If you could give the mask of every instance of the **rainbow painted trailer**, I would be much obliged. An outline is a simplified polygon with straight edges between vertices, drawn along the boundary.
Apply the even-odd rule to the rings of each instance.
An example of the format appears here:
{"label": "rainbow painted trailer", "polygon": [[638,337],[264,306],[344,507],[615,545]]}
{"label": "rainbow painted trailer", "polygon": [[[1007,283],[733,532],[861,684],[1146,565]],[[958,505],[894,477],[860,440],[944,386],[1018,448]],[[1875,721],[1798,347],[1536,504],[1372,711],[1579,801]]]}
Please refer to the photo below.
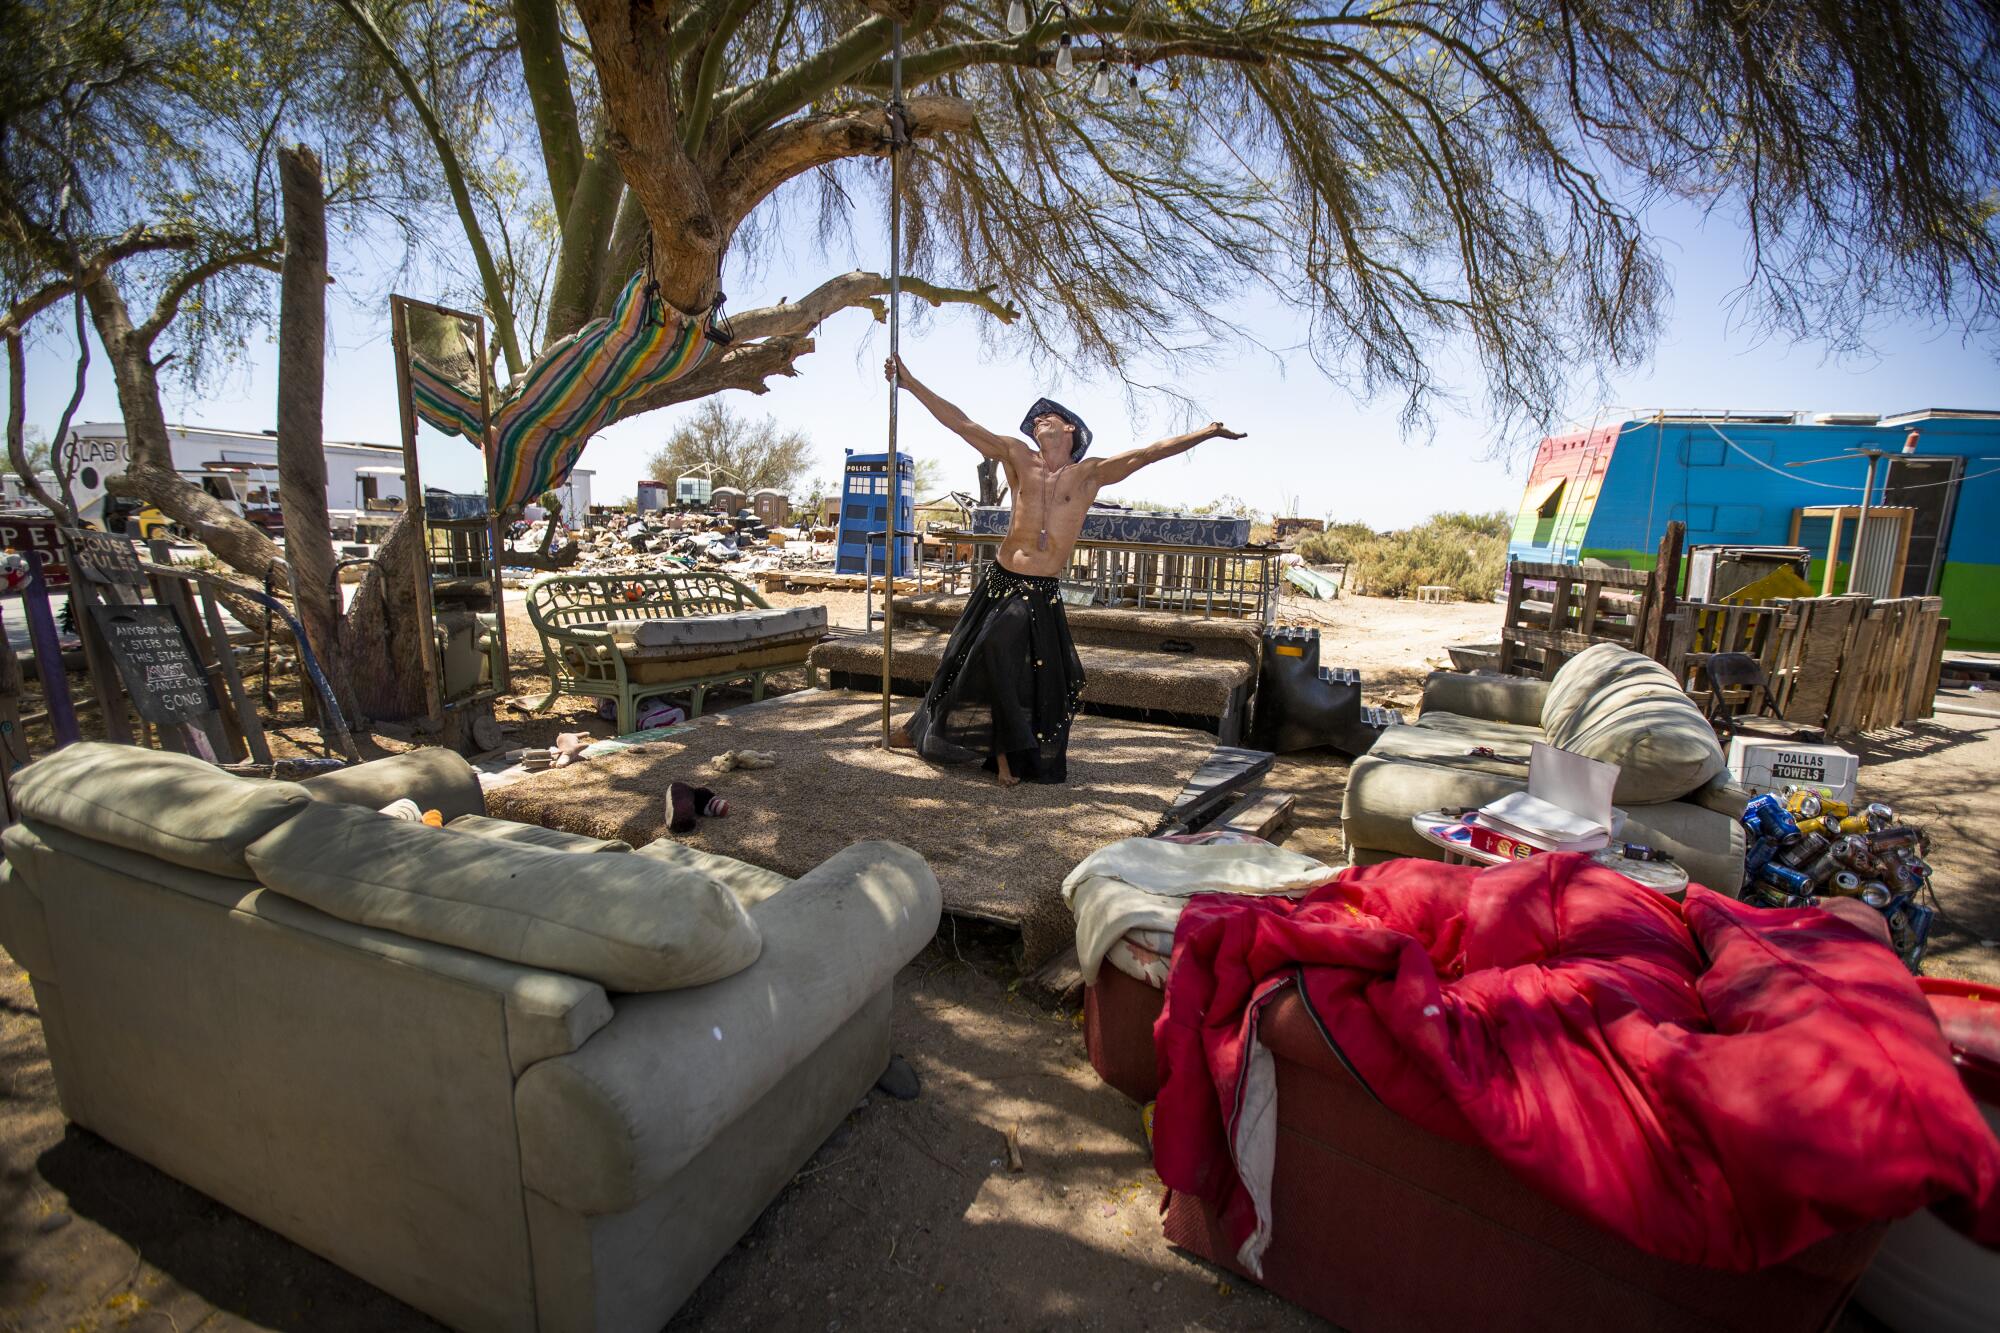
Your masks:
{"label": "rainbow painted trailer", "polygon": [[[1687,543],[1801,545],[1814,551],[1810,577],[1817,588],[1825,577],[1829,541],[1838,540],[1832,589],[1843,592],[1854,557],[1854,514],[1846,514],[1836,530],[1834,509],[1859,506],[1870,464],[1857,450],[1882,451],[1869,504],[1910,509],[1906,549],[1898,542],[1904,573],[1892,596],[1941,595],[1955,648],[2000,650],[2000,412],[1930,409],[1883,417],[1826,413],[1635,413],[1541,442],[1508,546],[1510,560],[1563,563],[1594,559],[1618,567],[1651,569],[1668,521],[1685,522]],[[1915,453],[1902,453],[1914,429]]]}

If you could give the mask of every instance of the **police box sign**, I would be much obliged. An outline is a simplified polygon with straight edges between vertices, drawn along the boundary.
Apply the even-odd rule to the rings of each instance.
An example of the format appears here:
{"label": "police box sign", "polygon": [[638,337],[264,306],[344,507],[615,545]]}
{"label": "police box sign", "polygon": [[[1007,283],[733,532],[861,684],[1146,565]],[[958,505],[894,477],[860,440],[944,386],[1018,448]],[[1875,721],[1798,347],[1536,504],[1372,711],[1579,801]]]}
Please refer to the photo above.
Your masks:
{"label": "police box sign", "polygon": [[90,610],[111,652],[119,676],[141,717],[157,726],[196,721],[218,706],[214,692],[173,609],[155,605],[116,605],[92,604]]}
{"label": "police box sign", "polygon": [[1789,786],[1803,787],[1844,802],[1854,801],[1859,758],[1835,745],[1813,745],[1738,736],[1732,739],[1728,759],[1728,771],[1742,785],[1758,792],[1779,791]]}

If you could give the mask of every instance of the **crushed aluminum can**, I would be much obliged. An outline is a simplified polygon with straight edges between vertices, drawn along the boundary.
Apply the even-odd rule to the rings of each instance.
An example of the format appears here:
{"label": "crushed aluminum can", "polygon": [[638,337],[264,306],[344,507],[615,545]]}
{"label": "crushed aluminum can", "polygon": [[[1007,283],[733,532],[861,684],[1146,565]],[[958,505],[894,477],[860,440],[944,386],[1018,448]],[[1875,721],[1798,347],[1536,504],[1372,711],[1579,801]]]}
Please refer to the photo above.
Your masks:
{"label": "crushed aluminum can", "polygon": [[1777,889],[1782,893],[1794,896],[1811,896],[1812,880],[1800,871],[1776,864],[1767,864],[1759,873],[1759,879],[1764,883]]}

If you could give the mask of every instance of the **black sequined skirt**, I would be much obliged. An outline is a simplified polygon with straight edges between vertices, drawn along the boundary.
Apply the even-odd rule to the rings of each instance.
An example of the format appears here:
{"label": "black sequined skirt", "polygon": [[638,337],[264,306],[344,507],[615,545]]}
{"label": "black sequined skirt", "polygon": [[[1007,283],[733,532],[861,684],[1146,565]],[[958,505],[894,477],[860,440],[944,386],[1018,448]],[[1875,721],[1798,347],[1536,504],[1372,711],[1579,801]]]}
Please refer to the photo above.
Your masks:
{"label": "black sequined skirt", "polygon": [[948,763],[982,763],[996,769],[995,755],[1006,755],[1012,774],[1028,782],[1065,782],[1068,733],[1086,680],[1067,623],[1056,578],[1017,575],[995,562],[973,592],[948,641],[940,666],[909,728],[914,745],[925,758]]}

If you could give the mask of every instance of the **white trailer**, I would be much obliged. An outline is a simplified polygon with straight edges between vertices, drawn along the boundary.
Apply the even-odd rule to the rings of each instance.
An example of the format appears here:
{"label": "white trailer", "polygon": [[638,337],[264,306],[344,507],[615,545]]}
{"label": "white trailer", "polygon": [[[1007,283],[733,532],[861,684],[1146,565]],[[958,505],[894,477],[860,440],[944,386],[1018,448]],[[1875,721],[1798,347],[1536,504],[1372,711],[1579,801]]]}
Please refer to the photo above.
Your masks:
{"label": "white trailer", "polygon": [[[328,479],[327,496],[329,511],[366,511],[370,501],[406,500],[400,447],[359,442],[327,442],[325,446]],[[182,425],[167,427],[175,471],[193,474],[220,471],[242,471],[275,490],[277,443],[274,432],[236,432]],[[73,431],[78,467],[75,490],[82,518],[103,526],[106,478],[128,467],[131,456],[123,422],[79,424]]]}

